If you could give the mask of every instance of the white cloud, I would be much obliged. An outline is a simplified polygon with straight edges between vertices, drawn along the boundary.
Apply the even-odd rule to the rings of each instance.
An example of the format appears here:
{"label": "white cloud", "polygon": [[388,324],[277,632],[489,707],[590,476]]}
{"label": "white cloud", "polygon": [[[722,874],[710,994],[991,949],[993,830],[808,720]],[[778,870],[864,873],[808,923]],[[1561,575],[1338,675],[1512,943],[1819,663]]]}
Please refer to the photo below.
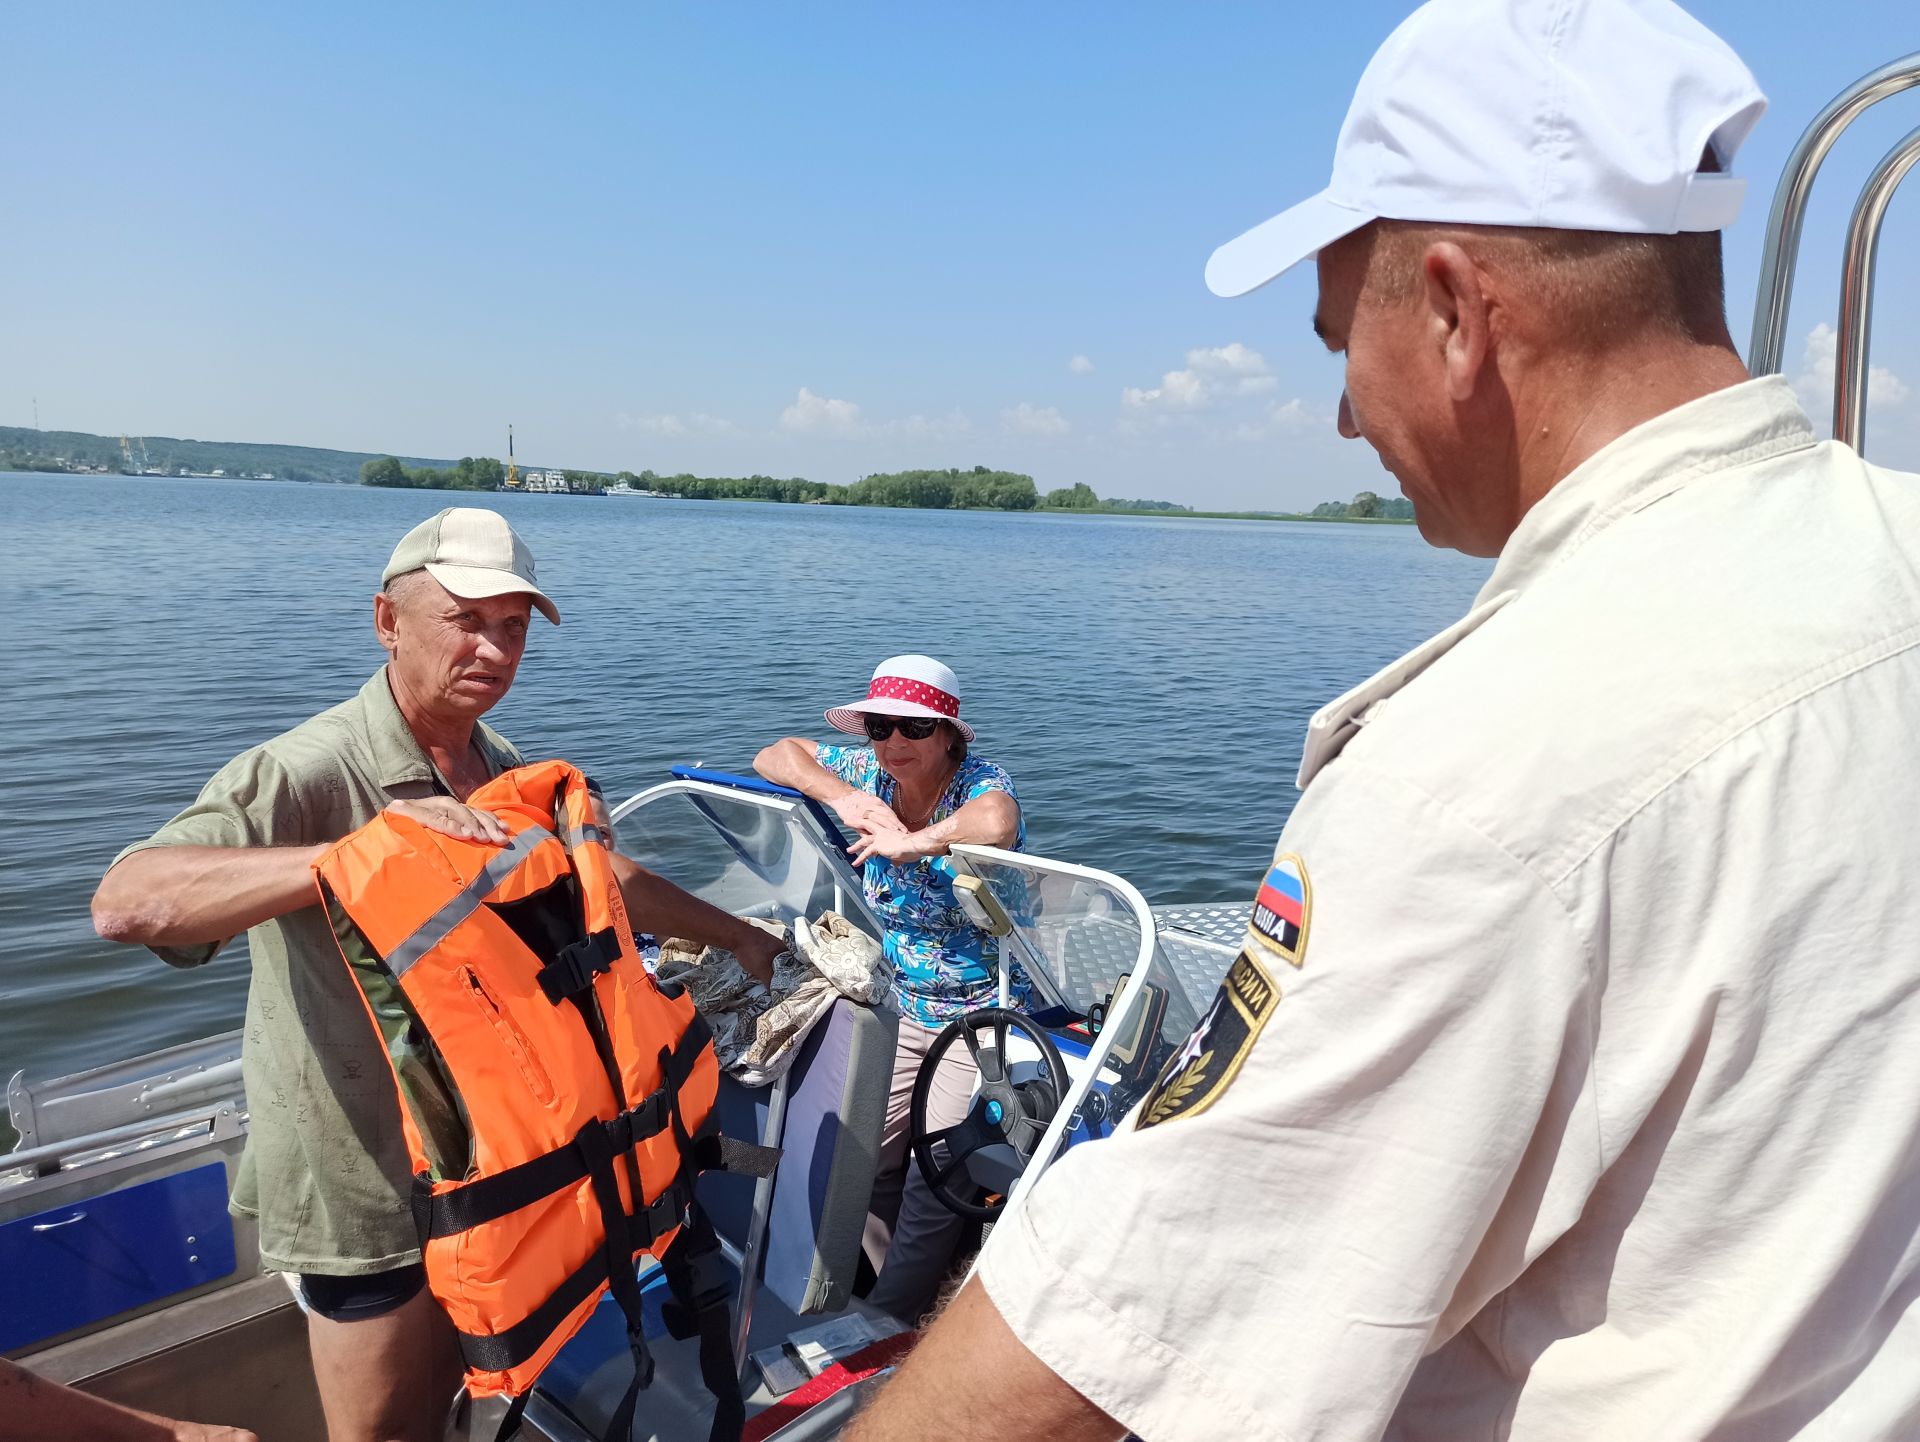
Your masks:
{"label": "white cloud", "polygon": [[1089,357],[1084,354],[1075,354],[1068,363],[1067,368],[1071,373],[1078,375],[1086,375],[1094,372],[1095,366]]}
{"label": "white cloud", "polygon": [[857,402],[821,396],[802,386],[794,402],[782,411],[779,425],[788,432],[829,437],[899,436],[917,440],[942,440],[961,436],[971,429],[970,419],[958,409],[932,416],[916,413],[902,418],[870,422]]}
{"label": "white cloud", "polygon": [[1186,354],[1186,368],[1164,372],[1158,387],[1123,387],[1121,404],[1130,410],[1165,413],[1190,412],[1209,408],[1224,397],[1257,395],[1276,389],[1278,384],[1262,354],[1235,341],[1225,346],[1190,349]]}
{"label": "white cloud", "polygon": [[819,396],[803,386],[799,391],[795,402],[784,409],[779,422],[783,428],[793,432],[833,435],[850,435],[858,433],[863,427],[860,419],[861,406],[850,401]]}
{"label": "white cloud", "polygon": [[1210,402],[1212,389],[1207,380],[1194,369],[1168,371],[1163,375],[1159,386],[1151,388],[1123,387],[1122,396],[1123,405],[1135,409],[1193,410]]}
{"label": "white cloud", "polygon": [[[1821,321],[1808,334],[1803,353],[1801,373],[1793,378],[1792,385],[1816,418],[1831,414],[1837,366],[1837,331],[1829,324]],[[1870,365],[1868,376],[1868,407],[1872,410],[1885,410],[1901,406],[1911,394],[1911,387],[1888,368]]]}
{"label": "white cloud", "polygon": [[1270,425],[1285,431],[1301,431],[1330,424],[1328,418],[1312,411],[1301,398],[1296,397],[1283,403],[1276,402],[1270,408],[1268,418]]}
{"label": "white cloud", "polygon": [[1266,375],[1269,369],[1266,361],[1260,354],[1241,343],[1235,342],[1223,347],[1193,349],[1188,351],[1186,359],[1189,367],[1207,374]]}
{"label": "white cloud", "polygon": [[670,438],[682,437],[691,433],[706,434],[726,434],[736,432],[739,428],[731,420],[697,411],[684,417],[668,413],[622,414],[615,419],[619,428]]}
{"label": "white cloud", "polygon": [[1038,407],[1023,401],[1019,405],[1002,411],[1001,420],[1006,430],[1019,434],[1058,436],[1066,434],[1072,429],[1071,425],[1055,407]]}
{"label": "white cloud", "polygon": [[1265,442],[1281,436],[1295,436],[1320,431],[1331,433],[1331,418],[1308,404],[1303,398],[1296,397],[1286,401],[1271,401],[1258,415],[1242,419],[1231,430],[1232,439],[1243,442]]}

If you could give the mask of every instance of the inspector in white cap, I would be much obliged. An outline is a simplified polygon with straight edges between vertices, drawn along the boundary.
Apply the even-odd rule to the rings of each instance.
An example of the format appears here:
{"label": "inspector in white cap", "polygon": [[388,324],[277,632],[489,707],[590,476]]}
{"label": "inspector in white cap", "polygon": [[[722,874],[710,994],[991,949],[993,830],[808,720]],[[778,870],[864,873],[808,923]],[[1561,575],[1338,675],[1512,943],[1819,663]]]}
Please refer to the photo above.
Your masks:
{"label": "inspector in white cap", "polygon": [[1766,101],[1750,71],[1726,43],[1669,0],[1430,0],[1397,28],[1369,61],[1339,134],[1329,186],[1219,248],[1206,264],[1206,284],[1226,298],[1255,290],[1342,237],[1377,219],[1662,234],[1725,229],[1738,216],[1746,183],[1728,173],[1735,153],[1765,110]]}

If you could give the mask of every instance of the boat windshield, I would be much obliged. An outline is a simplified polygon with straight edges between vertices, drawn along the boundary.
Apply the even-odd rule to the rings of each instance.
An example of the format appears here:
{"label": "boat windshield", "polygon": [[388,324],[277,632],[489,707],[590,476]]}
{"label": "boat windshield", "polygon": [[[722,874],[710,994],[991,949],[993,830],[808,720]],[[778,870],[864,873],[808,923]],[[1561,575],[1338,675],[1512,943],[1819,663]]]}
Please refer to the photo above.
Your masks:
{"label": "boat windshield", "polygon": [[1007,963],[1017,963],[1033,982],[1035,1012],[1050,1026],[1079,1021],[1089,1034],[1091,1072],[1112,1088],[1115,1115],[1142,1095],[1166,1058],[1196,1026],[1204,1001],[1225,967],[1219,957],[1188,958],[1182,953],[1183,939],[1160,928],[1140,892],[1119,876],[1057,861],[983,847],[956,845],[952,850],[957,870],[977,878],[991,895],[986,920],[1011,927],[1002,947],[1003,984]]}
{"label": "boat windshield", "polygon": [[839,846],[798,798],[772,788],[751,789],[748,778],[732,785],[682,777],[644,791],[613,808],[619,851],[717,907],[738,914],[790,922],[796,915],[812,918],[831,908],[879,936],[881,928],[867,911],[861,889]]}

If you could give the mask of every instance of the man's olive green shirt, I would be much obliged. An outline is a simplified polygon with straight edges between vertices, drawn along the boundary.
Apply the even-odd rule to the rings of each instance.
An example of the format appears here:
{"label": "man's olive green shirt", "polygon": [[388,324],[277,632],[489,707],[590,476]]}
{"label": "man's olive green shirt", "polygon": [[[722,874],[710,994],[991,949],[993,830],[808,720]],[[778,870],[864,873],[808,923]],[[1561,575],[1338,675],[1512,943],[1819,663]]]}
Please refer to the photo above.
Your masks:
{"label": "man's olive green shirt", "polygon": [[[392,1074],[356,984],[340,953],[323,910],[316,904],[249,929],[252,968],[243,1045],[243,1070],[252,1124],[231,1203],[235,1211],[258,1219],[261,1257],[269,1269],[345,1275],[369,1274],[419,1260],[420,1250],[408,1203],[410,1170]],[[151,837],[120,854],[167,845],[250,847],[306,846],[338,840],[372,820],[389,802],[448,794],[449,789],[405,723],[382,667],[354,698],[233,759],[208,782],[195,802]],[[485,725],[475,726],[475,743],[492,775],[522,763],[516,749]],[[213,945],[152,949],[173,966],[202,965],[220,949]]]}

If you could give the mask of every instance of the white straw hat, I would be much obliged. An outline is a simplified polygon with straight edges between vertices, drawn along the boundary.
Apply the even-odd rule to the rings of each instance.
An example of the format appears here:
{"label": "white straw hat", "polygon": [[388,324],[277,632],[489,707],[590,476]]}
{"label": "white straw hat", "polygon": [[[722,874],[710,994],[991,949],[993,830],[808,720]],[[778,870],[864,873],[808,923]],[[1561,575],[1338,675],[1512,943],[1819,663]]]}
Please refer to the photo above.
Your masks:
{"label": "white straw hat", "polygon": [[1218,296],[1244,295],[1374,219],[1661,234],[1724,229],[1738,216],[1746,182],[1727,174],[1700,170],[1708,149],[1723,172],[1767,105],[1752,74],[1727,44],[1670,0],[1430,0],[1390,34],[1364,70],[1336,144],[1332,178],[1326,189],[1218,248],[1207,263],[1206,284]]}
{"label": "white straw hat", "polygon": [[864,736],[864,714],[929,717],[950,722],[969,744],[976,738],[973,729],[959,718],[960,699],[958,678],[950,668],[930,656],[907,654],[890,658],[875,668],[866,698],[824,711],[826,721],[838,730]]}
{"label": "white straw hat", "polygon": [[483,508],[457,507],[443,509],[408,532],[398,544],[382,575],[383,586],[397,576],[423,569],[452,595],[471,600],[516,593],[530,595],[532,602],[554,625],[560,622],[557,607],[537,585],[532,553],[502,515]]}

